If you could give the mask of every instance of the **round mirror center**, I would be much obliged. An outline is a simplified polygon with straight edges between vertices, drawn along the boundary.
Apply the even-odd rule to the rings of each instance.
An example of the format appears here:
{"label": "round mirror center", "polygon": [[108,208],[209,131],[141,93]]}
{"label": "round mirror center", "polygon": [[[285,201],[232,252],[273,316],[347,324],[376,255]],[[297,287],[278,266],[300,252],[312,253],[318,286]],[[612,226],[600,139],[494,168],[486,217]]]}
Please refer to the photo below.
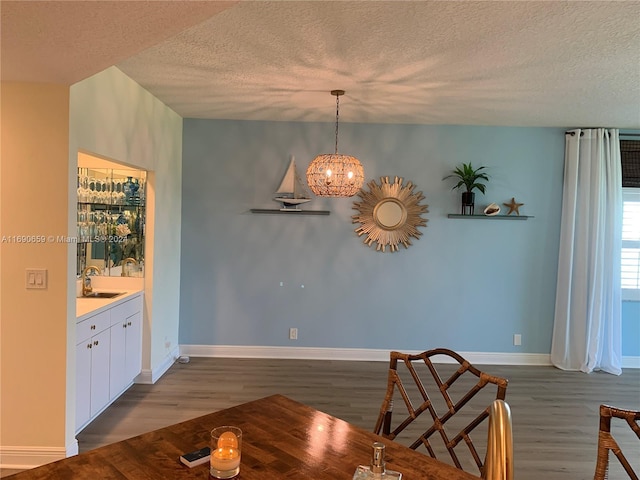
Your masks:
{"label": "round mirror center", "polygon": [[403,208],[400,204],[393,200],[382,200],[377,206],[374,213],[376,221],[383,227],[391,229],[397,227],[402,222],[404,214]]}

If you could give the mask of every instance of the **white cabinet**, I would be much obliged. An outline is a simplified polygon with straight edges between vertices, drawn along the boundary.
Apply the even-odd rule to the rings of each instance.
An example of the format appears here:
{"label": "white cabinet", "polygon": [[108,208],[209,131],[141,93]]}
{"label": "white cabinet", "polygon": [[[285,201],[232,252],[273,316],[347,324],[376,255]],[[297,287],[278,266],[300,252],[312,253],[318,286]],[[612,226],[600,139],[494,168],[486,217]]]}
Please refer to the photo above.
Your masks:
{"label": "white cabinet", "polygon": [[79,428],[86,423],[90,419],[91,415],[90,411],[91,407],[90,402],[91,396],[90,392],[91,378],[91,338],[76,345],[76,428]]}
{"label": "white cabinet", "polygon": [[126,360],[125,365],[125,375],[131,382],[142,372],[142,312],[140,311],[129,317],[128,316],[127,328],[126,349],[125,356]]}
{"label": "white cabinet", "polygon": [[86,319],[76,325],[77,339],[76,352],[76,423],[78,427],[83,426],[92,417],[101,411],[109,403],[109,384],[103,380],[108,377],[110,356],[110,313],[106,311]]}
{"label": "white cabinet", "polygon": [[111,354],[109,378],[109,386],[111,394],[111,399],[117,398],[125,389],[129,387],[141,370],[142,312],[142,297],[138,297],[114,307],[111,311]]}
{"label": "white cabinet", "polygon": [[125,362],[126,332],[126,324],[122,324],[118,323],[111,326],[110,330],[111,342],[110,348],[111,352],[110,367],[108,381],[113,399],[125,388],[126,384],[124,376]]}
{"label": "white cabinet", "polygon": [[142,355],[142,294],[139,294],[95,315],[89,317],[76,324],[76,432],[78,432],[127,389],[141,371]]}
{"label": "white cabinet", "polygon": [[110,399],[109,394],[109,384],[103,380],[107,377],[109,371],[110,341],[109,332],[105,330],[99,334],[92,337],[92,344],[91,353],[92,357],[91,364],[91,417],[97,415],[108,403]]}

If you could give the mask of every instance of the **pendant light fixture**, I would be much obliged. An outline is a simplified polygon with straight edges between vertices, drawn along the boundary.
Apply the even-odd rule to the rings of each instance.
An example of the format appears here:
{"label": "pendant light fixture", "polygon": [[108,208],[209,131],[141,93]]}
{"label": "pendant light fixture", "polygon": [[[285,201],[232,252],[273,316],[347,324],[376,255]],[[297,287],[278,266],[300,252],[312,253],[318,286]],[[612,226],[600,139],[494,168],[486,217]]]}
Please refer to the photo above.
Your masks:
{"label": "pendant light fixture", "polygon": [[330,93],[336,97],[335,154],[319,154],[310,164],[306,173],[308,185],[315,195],[323,197],[351,197],[359,191],[364,181],[364,172],[360,161],[355,157],[338,153],[339,96],[344,95],[345,90],[334,90]]}

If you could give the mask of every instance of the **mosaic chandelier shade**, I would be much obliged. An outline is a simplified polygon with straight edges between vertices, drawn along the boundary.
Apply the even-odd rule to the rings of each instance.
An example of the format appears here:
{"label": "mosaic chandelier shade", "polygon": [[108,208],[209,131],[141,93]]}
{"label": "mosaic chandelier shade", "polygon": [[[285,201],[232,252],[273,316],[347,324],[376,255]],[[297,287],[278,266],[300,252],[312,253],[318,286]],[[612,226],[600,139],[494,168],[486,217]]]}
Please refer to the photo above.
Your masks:
{"label": "mosaic chandelier shade", "polygon": [[330,93],[336,97],[336,118],[335,141],[335,154],[319,154],[310,164],[306,173],[308,185],[315,195],[325,197],[350,197],[358,193],[364,182],[364,170],[359,160],[355,157],[338,153],[339,98],[345,90],[334,90]]}

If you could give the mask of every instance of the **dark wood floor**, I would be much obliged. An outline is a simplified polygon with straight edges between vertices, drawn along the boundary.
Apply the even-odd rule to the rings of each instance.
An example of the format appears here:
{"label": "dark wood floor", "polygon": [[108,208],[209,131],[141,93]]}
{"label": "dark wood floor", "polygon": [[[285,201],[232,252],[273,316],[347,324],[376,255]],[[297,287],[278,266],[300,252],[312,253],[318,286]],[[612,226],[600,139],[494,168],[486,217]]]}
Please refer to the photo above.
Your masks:
{"label": "dark wood floor", "polygon": [[[135,385],[77,436],[81,452],[197,416],[272,394],[279,393],[372,431],[386,387],[387,363],[375,362],[274,360],[192,358],[189,364],[176,364],[154,385]],[[640,370],[628,369],[620,376],[599,373],[587,374],[563,371],[550,367],[506,366],[478,366],[491,374],[506,377],[509,381],[506,399],[512,410],[514,436],[515,478],[519,480],[592,480],[596,455],[599,404],[606,403],[624,408],[640,409]],[[640,472],[637,439],[630,452]],[[610,479],[626,478],[612,469]],[[474,437],[474,442],[482,443],[484,434]],[[633,439],[625,430],[622,434],[625,441]]]}

